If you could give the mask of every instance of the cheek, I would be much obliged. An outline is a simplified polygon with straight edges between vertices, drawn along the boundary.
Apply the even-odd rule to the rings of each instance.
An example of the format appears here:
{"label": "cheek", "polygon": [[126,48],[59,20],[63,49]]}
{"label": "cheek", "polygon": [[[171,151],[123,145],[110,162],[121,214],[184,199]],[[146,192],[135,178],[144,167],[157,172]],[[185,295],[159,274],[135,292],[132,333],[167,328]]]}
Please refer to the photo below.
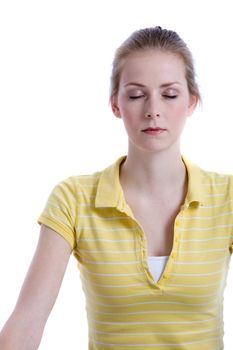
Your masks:
{"label": "cheek", "polygon": [[181,123],[185,120],[186,120],[187,115],[188,111],[187,106],[186,104],[182,104],[175,106],[173,110],[171,112],[171,117],[175,124],[176,123]]}
{"label": "cheek", "polygon": [[125,126],[127,130],[133,129],[135,128],[137,124],[134,117],[129,115],[127,115],[125,114],[122,118]]}
{"label": "cheek", "polygon": [[129,124],[132,125],[136,123],[138,112],[136,108],[133,107],[135,106],[128,106],[126,105],[121,107],[121,113],[122,119],[123,119],[125,124]]}
{"label": "cheek", "polygon": [[138,124],[138,119],[135,113],[131,112],[133,111],[131,110],[124,109],[123,111],[122,109],[122,120],[124,124],[124,126],[126,130],[128,135],[132,134],[133,133],[137,130],[138,130],[139,125]]}
{"label": "cheek", "polygon": [[184,106],[179,106],[179,107],[174,109],[173,112],[171,112],[169,120],[169,123],[172,130],[176,133],[180,134],[182,131],[186,122],[187,118],[186,113],[187,115],[187,111],[185,107],[184,109]]}

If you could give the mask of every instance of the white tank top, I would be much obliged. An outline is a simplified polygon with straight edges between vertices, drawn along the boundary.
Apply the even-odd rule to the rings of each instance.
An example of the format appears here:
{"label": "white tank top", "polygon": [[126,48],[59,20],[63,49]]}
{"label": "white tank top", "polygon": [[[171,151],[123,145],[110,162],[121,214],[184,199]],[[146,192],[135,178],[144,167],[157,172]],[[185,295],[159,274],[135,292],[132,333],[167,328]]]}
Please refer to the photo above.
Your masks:
{"label": "white tank top", "polygon": [[168,258],[168,256],[149,256],[148,259],[149,270],[153,276],[154,280],[157,282],[160,278],[165,268]]}

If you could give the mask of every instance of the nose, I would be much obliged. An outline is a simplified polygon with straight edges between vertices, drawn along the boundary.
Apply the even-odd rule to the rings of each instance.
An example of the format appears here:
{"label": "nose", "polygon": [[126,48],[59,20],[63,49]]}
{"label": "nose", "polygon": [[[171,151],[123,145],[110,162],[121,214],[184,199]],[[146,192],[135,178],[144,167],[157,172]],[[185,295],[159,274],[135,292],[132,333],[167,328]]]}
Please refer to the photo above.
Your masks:
{"label": "nose", "polygon": [[159,118],[161,115],[161,102],[158,97],[159,96],[152,95],[154,96],[150,96],[145,107],[145,117],[148,119]]}

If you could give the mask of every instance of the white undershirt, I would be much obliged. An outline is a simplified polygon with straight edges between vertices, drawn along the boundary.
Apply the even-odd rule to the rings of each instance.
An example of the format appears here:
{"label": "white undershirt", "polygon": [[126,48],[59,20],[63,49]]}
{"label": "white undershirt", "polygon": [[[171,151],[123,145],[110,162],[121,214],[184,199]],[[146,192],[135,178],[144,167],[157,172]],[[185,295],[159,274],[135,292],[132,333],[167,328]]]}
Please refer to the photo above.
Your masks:
{"label": "white undershirt", "polygon": [[168,258],[168,256],[150,256],[149,255],[148,260],[149,269],[154,278],[155,281],[157,282],[160,278],[163,272],[167,262]]}

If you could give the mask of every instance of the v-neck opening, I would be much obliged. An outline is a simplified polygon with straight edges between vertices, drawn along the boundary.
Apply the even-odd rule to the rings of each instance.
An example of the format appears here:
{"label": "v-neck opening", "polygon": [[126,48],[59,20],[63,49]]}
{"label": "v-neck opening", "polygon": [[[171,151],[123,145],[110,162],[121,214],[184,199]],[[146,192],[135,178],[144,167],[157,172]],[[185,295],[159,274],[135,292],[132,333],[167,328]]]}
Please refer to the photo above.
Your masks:
{"label": "v-neck opening", "polygon": [[148,249],[148,244],[147,239],[145,233],[140,225],[138,224],[141,231],[141,235],[142,255],[142,263],[143,267],[146,277],[147,281],[149,281],[151,286],[157,290],[161,290],[166,284],[168,279],[170,278],[170,274],[171,270],[173,267],[176,257],[177,257],[178,245],[179,240],[178,239],[177,226],[179,226],[180,217],[182,209],[181,210],[177,215],[174,222],[174,226],[173,241],[172,248],[170,253],[167,257],[167,260],[165,266],[161,275],[158,281],[155,280],[151,271],[150,270],[149,263],[148,258],[149,260]]}

